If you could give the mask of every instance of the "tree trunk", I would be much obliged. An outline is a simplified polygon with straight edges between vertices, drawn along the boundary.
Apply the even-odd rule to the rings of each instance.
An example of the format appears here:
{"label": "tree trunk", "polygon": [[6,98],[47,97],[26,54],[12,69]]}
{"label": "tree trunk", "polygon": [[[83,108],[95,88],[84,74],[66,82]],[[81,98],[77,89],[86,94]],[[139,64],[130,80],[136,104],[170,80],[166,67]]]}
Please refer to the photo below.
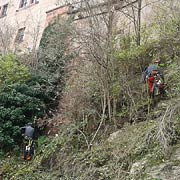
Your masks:
{"label": "tree trunk", "polygon": [[142,0],[138,0],[138,10],[137,25],[137,45],[140,46],[141,44],[141,14]]}

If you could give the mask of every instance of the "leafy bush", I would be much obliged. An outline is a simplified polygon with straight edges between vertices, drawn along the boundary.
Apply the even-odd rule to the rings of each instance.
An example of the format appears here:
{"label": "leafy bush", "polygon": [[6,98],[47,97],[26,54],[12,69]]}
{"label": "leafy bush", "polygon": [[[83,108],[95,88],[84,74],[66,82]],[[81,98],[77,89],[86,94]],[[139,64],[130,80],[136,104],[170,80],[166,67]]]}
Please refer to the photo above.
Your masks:
{"label": "leafy bush", "polygon": [[11,85],[5,84],[2,88],[1,86],[0,97],[1,101],[0,102],[0,135],[1,143],[0,147],[4,149],[5,148],[6,149],[11,147],[15,145],[15,140],[19,139],[19,137],[20,127],[24,126],[27,123],[31,121],[35,115],[38,116],[42,116],[44,112],[45,108],[45,106],[41,99],[38,98],[34,96],[36,96],[36,92],[32,88],[25,84],[16,83]]}
{"label": "leafy bush", "polygon": [[52,115],[52,111],[58,107],[60,94],[64,85],[65,67],[67,61],[73,57],[71,53],[67,53],[67,49],[69,45],[67,40],[70,33],[71,26],[69,21],[57,21],[45,29],[40,45],[38,64],[37,65],[38,69],[35,74],[31,74],[27,67],[26,67],[19,62],[15,55],[12,54],[0,57],[0,143],[0,150],[8,150],[16,147],[19,140],[20,131],[20,127],[25,125],[27,123],[33,121],[34,116],[41,117],[45,115],[45,114]]}
{"label": "leafy bush", "polygon": [[8,55],[0,57],[0,82],[1,84],[8,81],[12,83],[20,81],[25,81],[30,78],[30,74],[25,66],[20,64],[16,58],[16,56],[12,54]]}
{"label": "leafy bush", "polygon": [[15,56],[11,55],[5,56],[0,58],[0,67],[1,71],[0,76],[1,81],[0,88],[0,143],[1,141],[0,148],[2,150],[8,150],[16,147],[16,145],[20,140],[19,136],[20,134],[20,128],[29,122],[33,121],[34,116],[41,117],[46,113],[48,114],[48,110],[50,107],[53,108],[52,104],[56,104],[58,102],[54,102],[57,95],[48,80],[40,76],[35,75],[31,75],[26,67],[20,64],[17,60]]}
{"label": "leafy bush", "polygon": [[61,21],[57,19],[58,20],[54,23],[50,25],[45,29],[40,43],[39,58],[39,74],[47,79],[52,84],[51,88],[52,87],[56,93],[61,94],[58,92],[61,92],[64,85],[64,80],[66,63],[71,59],[73,58],[73,53],[68,51],[69,44],[69,40],[68,39],[72,29],[70,20],[61,20]]}

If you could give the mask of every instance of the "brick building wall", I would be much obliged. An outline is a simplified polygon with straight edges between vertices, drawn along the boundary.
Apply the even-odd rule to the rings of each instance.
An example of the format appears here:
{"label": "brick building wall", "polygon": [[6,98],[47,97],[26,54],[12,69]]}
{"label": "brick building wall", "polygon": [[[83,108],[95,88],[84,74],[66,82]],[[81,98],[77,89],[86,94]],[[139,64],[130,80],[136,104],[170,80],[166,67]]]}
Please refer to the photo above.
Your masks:
{"label": "brick building wall", "polygon": [[[76,3],[80,0],[67,0],[69,1],[63,0],[0,0],[0,48],[1,54],[4,49],[8,51],[9,49],[18,52],[22,53],[30,51],[39,47],[40,40],[45,27],[51,22],[53,21],[53,19],[59,15],[65,16],[73,14],[75,23],[79,26],[83,26],[84,19],[88,18],[84,10],[80,11],[79,9],[83,9],[83,3]],[[114,6],[117,12],[116,11],[120,32],[122,27],[127,31],[133,31],[133,22],[122,13],[119,8],[123,7],[123,0],[118,0],[118,6],[116,5]],[[143,4],[144,8],[142,10],[142,22],[149,24],[153,16],[153,4],[146,6],[146,4],[151,4],[152,0],[143,0]],[[131,9],[132,9],[130,4],[130,8],[124,7],[125,13],[130,13]],[[179,0],[172,0],[172,4],[178,5]],[[102,0],[93,0],[99,2],[97,3],[102,3]],[[132,2],[136,2],[138,0],[132,0]],[[18,43],[18,37],[21,40]],[[73,3],[73,6],[69,5],[69,4]],[[72,9],[73,13],[70,12]]]}
{"label": "brick building wall", "polygon": [[[22,52],[23,53],[38,47],[43,32],[46,24],[46,16],[47,16],[46,12],[60,6],[65,3],[63,1],[53,0],[24,0],[26,1],[20,0],[0,0],[0,35],[2,34],[3,37],[1,38],[0,45],[3,45],[1,41],[5,41],[9,38],[8,37],[4,37],[9,35],[10,41],[6,46],[14,51]],[[20,42],[18,42],[17,38],[20,37]],[[23,2],[28,2],[23,4],[22,5]],[[21,39],[22,37],[23,35],[23,40]],[[8,31],[10,33],[8,34],[7,33]],[[0,50],[3,51],[3,48]],[[7,4],[7,9],[6,7]],[[19,32],[19,36],[18,35]]]}

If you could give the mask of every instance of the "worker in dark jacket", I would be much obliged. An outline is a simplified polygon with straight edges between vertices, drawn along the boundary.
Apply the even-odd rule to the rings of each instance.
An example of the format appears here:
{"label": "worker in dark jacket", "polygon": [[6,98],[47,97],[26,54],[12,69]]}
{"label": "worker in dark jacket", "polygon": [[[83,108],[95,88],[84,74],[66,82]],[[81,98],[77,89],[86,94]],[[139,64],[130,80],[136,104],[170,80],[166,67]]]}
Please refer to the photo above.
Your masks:
{"label": "worker in dark jacket", "polygon": [[33,128],[31,123],[27,124],[26,126],[22,127],[21,128],[21,134],[25,137],[29,138],[34,139],[35,133],[35,129]]}
{"label": "worker in dark jacket", "polygon": [[29,124],[25,125],[27,126],[21,127],[21,133],[24,138],[23,141],[23,154],[22,158],[25,160],[31,160],[33,155],[34,155],[34,145],[35,133],[35,129],[30,122]]}

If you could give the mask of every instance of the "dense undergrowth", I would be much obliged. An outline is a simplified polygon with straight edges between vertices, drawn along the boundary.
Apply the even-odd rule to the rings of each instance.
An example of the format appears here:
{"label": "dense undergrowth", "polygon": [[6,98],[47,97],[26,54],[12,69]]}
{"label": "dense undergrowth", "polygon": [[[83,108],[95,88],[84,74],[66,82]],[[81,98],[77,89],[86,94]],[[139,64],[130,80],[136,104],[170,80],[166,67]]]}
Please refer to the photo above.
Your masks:
{"label": "dense undergrowth", "polygon": [[[7,96],[14,95],[10,100],[17,103],[21,107],[27,107],[19,101],[19,94],[27,106],[25,95],[32,96],[38,101],[28,100],[34,105],[39,105],[30,112],[25,117],[20,124],[21,117],[16,118],[12,117],[11,123],[7,126],[1,125],[0,134],[0,138],[3,139],[5,134],[4,129],[16,128],[16,120],[18,120],[18,127],[27,121],[32,121],[35,114],[41,117],[51,111],[51,107],[57,107],[59,98],[59,93],[64,92],[64,96],[67,95],[66,104],[64,109],[66,109],[65,115],[68,122],[60,127],[59,134],[55,137],[39,137],[36,143],[36,154],[32,161],[25,162],[21,160],[19,154],[15,155],[15,151],[1,155],[0,170],[0,175],[6,180],[36,179],[59,180],[119,180],[131,179],[138,180],[142,179],[151,180],[163,179],[159,169],[159,174],[151,171],[154,168],[158,169],[162,165],[167,165],[169,171],[180,166],[180,160],[176,159],[175,152],[180,148],[180,116],[179,112],[180,106],[180,85],[179,66],[180,56],[179,52],[180,48],[179,43],[174,40],[179,38],[179,34],[173,31],[172,33],[167,32],[157,40],[152,40],[139,46],[135,44],[132,37],[124,37],[121,50],[113,51],[113,64],[114,66],[112,80],[106,84],[108,80],[104,74],[112,72],[104,70],[102,66],[84,61],[78,66],[79,60],[71,77],[65,77],[70,79],[64,88],[64,83],[65,63],[73,56],[65,54],[66,49],[69,44],[64,43],[67,37],[64,33],[69,25],[65,24],[64,29],[61,29],[62,24],[54,24],[47,29],[42,40],[42,48],[40,53],[40,57],[39,71],[35,70],[42,78],[37,77],[33,80],[32,72],[25,69],[28,78],[20,82],[18,77],[18,87],[14,83],[14,79],[9,91],[6,90],[7,83],[3,84],[4,92],[0,94],[9,93]],[[148,98],[146,85],[141,82],[141,75],[143,68],[149,64],[155,58],[160,58],[164,70],[167,95],[166,99],[157,97],[152,101]],[[8,148],[13,147],[14,141],[14,135],[11,130],[4,140],[7,144]],[[10,136],[12,142],[5,141]],[[0,149],[6,149],[4,143]],[[49,34],[53,34],[51,38],[48,38]],[[99,70],[102,70],[99,78]],[[109,86],[105,89],[103,85]],[[11,104],[10,108],[16,106]],[[174,25],[170,24],[173,30]],[[5,120],[2,115],[3,122]]]}
{"label": "dense undergrowth", "polygon": [[[36,119],[46,117],[52,117],[57,110],[62,90],[64,86],[65,71],[65,67],[68,60],[72,58],[72,54],[65,54],[67,47],[65,40],[68,35],[68,29],[69,27],[66,21],[66,26],[62,23],[55,23],[46,29],[42,38],[39,51],[36,60],[32,58],[28,66],[22,63],[23,59],[28,56],[31,57],[31,54],[20,57],[13,54],[8,54],[0,57],[0,127],[0,157],[5,153],[11,151],[12,153],[20,150],[19,145],[21,144],[22,140],[20,132],[21,127],[23,127],[30,122],[34,124],[38,132],[37,122],[34,122]],[[54,55],[49,57],[50,52]],[[58,35],[52,32],[55,31]],[[66,33],[62,32],[66,31]]]}
{"label": "dense undergrowth", "polygon": [[[175,151],[179,146],[180,131],[179,114],[180,105],[179,102],[180,83],[179,78],[179,58],[177,54],[172,58],[166,57],[163,62],[165,63],[165,74],[168,94],[168,98],[159,100],[155,106],[151,107],[149,114],[146,114],[146,121],[133,124],[125,123],[123,127],[118,131],[112,134],[107,139],[109,133],[105,135],[102,128],[97,139],[90,149],[87,149],[87,143],[85,138],[80,131],[82,126],[77,126],[77,124],[65,125],[61,127],[58,137],[41,137],[38,141],[38,146],[35,158],[30,162],[24,162],[15,157],[10,156],[1,161],[1,173],[4,179],[55,179],[70,180],[68,179],[91,180],[99,180],[136,179],[158,179],[157,175],[154,178],[150,171],[152,167],[157,167],[166,162],[171,160],[175,167],[179,165],[180,161],[172,158]],[[14,171],[15,167],[18,171]]]}

